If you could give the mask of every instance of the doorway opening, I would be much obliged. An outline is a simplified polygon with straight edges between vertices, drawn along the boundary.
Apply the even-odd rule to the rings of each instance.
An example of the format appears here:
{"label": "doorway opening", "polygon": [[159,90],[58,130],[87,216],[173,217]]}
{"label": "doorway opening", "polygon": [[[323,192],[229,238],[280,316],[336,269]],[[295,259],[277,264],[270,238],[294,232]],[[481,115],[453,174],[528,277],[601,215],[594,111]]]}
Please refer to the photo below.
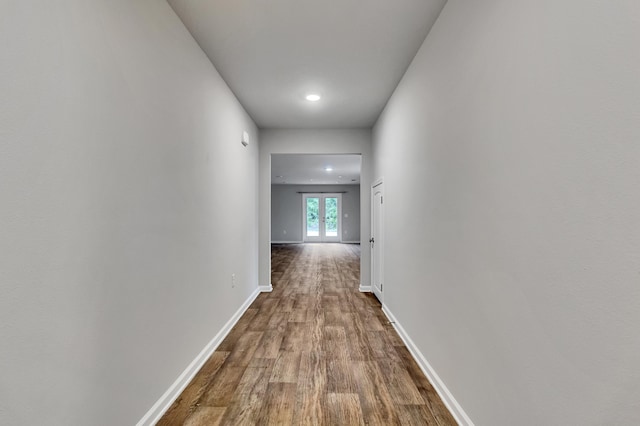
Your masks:
{"label": "doorway opening", "polygon": [[359,244],[361,231],[361,211],[360,188],[361,154],[271,154],[271,243],[278,244],[330,242]]}

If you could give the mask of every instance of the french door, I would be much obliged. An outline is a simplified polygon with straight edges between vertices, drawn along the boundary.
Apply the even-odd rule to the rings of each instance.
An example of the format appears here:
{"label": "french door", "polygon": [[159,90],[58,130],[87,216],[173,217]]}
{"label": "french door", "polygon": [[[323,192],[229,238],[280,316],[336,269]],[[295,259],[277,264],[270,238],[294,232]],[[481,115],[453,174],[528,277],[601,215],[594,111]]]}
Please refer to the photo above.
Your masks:
{"label": "french door", "polygon": [[341,242],[341,194],[303,194],[303,238],[305,242]]}

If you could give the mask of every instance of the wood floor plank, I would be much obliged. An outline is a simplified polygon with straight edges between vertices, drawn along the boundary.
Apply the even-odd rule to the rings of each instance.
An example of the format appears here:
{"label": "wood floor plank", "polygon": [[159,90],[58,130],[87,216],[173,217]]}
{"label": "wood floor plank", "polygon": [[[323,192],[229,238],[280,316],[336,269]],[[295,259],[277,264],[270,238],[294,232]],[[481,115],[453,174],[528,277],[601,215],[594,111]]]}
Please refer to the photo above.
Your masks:
{"label": "wood floor plank", "polygon": [[268,330],[276,330],[283,333],[285,332],[288,324],[289,313],[277,311],[272,314],[268,324]]}
{"label": "wood floor plank", "polygon": [[384,327],[380,320],[378,316],[372,313],[369,304],[366,299],[362,301],[367,305],[363,310],[362,316],[364,325],[367,330],[374,331],[383,331]]}
{"label": "wood floor plank", "polygon": [[246,368],[244,373],[237,387],[221,421],[221,425],[256,425],[259,421],[259,415],[265,400],[269,377],[271,370],[268,368]]}
{"label": "wood floor plank", "polygon": [[296,297],[294,307],[295,305],[294,310],[296,309],[300,309],[305,310],[309,308],[313,305],[313,297],[309,294],[301,294]]}
{"label": "wood floor plank", "polygon": [[405,368],[404,364],[387,359],[377,359],[377,363],[385,382],[394,403],[406,405],[425,405],[425,402],[411,377]]}
{"label": "wood floor plank", "polygon": [[317,352],[303,352],[301,358],[299,378],[297,386],[297,397],[293,424],[298,425],[321,425],[325,423],[324,412],[322,405],[326,391],[326,383],[327,377],[326,362],[321,353]]}
{"label": "wood floor plank", "polygon": [[301,352],[284,351],[280,351],[274,365],[272,373],[270,378],[270,382],[297,383],[299,375],[300,368]]}
{"label": "wood floor plank", "polygon": [[271,297],[271,293],[261,293],[260,296],[265,295],[266,297],[262,302],[260,306],[260,312],[270,316],[276,311],[279,303],[280,303],[280,299],[275,297]]}
{"label": "wood floor plank", "polygon": [[218,350],[225,351],[232,351],[237,342],[245,333],[254,316],[258,313],[259,310],[250,308],[246,310],[244,314],[232,329],[230,333],[227,336],[222,342],[218,348]]}
{"label": "wood floor plank", "polygon": [[397,407],[398,418],[403,426],[440,426],[426,405],[401,405]]}
{"label": "wood floor plank", "polygon": [[399,420],[397,416],[393,402],[380,371],[376,362],[372,361],[353,361],[351,363],[358,388],[358,392],[365,422],[371,425],[400,425]]}
{"label": "wood floor plank", "polygon": [[325,416],[328,425],[365,425],[361,408],[358,394],[352,393],[328,393],[326,399],[326,412]]}
{"label": "wood floor plank", "polygon": [[268,384],[265,400],[261,411],[259,415],[259,420],[260,424],[269,425],[292,425],[293,418],[296,399],[297,383],[291,383],[273,382]]}
{"label": "wood floor plank", "polygon": [[324,326],[324,336],[322,349],[325,353],[328,359],[333,359],[350,360],[347,335],[344,327],[340,326]]}
{"label": "wood floor plank", "polygon": [[349,337],[347,341],[351,360],[362,360],[366,361],[373,360],[374,358],[364,327],[360,318],[354,313],[344,313],[343,316],[345,319],[345,329]]}
{"label": "wood floor plank", "polygon": [[329,306],[328,308],[324,306],[325,323],[326,325],[343,326],[345,321],[343,314],[338,307]]}
{"label": "wood floor plank", "polygon": [[233,393],[244,373],[245,369],[244,367],[232,367],[225,364],[218,372],[209,386],[205,391],[200,401],[200,405],[218,407],[226,407],[229,403],[233,395]]}
{"label": "wood floor plank", "polygon": [[287,351],[309,351],[311,348],[311,344],[309,340],[309,336],[311,333],[311,328],[308,323],[289,322],[286,329],[285,336],[282,343],[281,349]]}
{"label": "wood floor plank", "polygon": [[343,358],[326,359],[327,377],[327,392],[338,393],[356,393],[358,389],[350,360]]}
{"label": "wood floor plank", "polygon": [[[296,302],[295,296],[289,295],[291,296],[284,297],[280,304],[279,303],[278,310],[280,312],[285,312],[289,313],[293,312],[295,305],[295,300]],[[291,288],[293,287],[288,287]]]}
{"label": "wood floor plank", "polygon": [[323,313],[320,313],[311,320],[307,321],[309,334],[308,337],[308,350],[311,351],[320,352],[323,350],[324,330],[324,326],[325,322]]}
{"label": "wood floor plank", "polygon": [[233,366],[247,366],[251,360],[260,342],[264,332],[256,332],[246,331],[238,340],[236,345],[227,359],[226,363]]}
{"label": "wood floor plank", "polygon": [[403,360],[405,366],[417,388],[421,394],[434,418],[440,426],[455,426],[457,423],[444,404],[431,384],[422,372],[406,347],[397,347],[396,349]]}
{"label": "wood floor plank", "polygon": [[275,359],[279,353],[282,342],[284,338],[284,332],[276,330],[266,330],[264,333],[262,338],[258,344],[252,358],[262,358]]}
{"label": "wood floor plank", "polygon": [[403,345],[399,345],[395,344],[397,339],[401,341],[396,330],[392,327],[385,327],[385,330],[379,334],[380,338],[384,340],[384,344],[387,348],[390,354],[389,358],[399,361],[402,359],[398,353],[397,348],[407,348]]}
{"label": "wood floor plank", "polygon": [[226,407],[198,407],[186,420],[184,423],[184,426],[199,426],[204,425],[211,426],[215,426],[219,425],[224,414],[226,410]]}
{"label": "wood floor plank", "polygon": [[376,359],[389,359],[398,362],[402,362],[402,360],[395,350],[395,347],[390,344],[386,336],[386,331],[367,331],[367,337],[371,350],[372,356]]}
{"label": "wood floor plank", "polygon": [[405,347],[404,343],[400,337],[391,324],[387,324],[389,325],[385,326],[386,335],[388,338],[391,345],[398,347]]}
{"label": "wood floor plank", "polygon": [[248,331],[265,331],[268,327],[269,323],[271,319],[272,313],[267,310],[264,310],[261,308],[254,317],[250,323],[247,328]]}
{"label": "wood floor plank", "polygon": [[253,357],[251,361],[247,367],[248,368],[265,368],[272,369],[275,364],[275,358],[257,358]]}
{"label": "wood floor plank", "polygon": [[307,322],[307,310],[309,309],[302,307],[304,308],[293,308],[293,309],[289,316],[288,321],[291,322]]}
{"label": "wood floor plank", "polygon": [[165,426],[177,424],[181,424],[196,408],[196,406],[209,386],[212,379],[219,370],[228,356],[229,352],[216,351],[208,360],[174,403],[157,424],[160,426]]}

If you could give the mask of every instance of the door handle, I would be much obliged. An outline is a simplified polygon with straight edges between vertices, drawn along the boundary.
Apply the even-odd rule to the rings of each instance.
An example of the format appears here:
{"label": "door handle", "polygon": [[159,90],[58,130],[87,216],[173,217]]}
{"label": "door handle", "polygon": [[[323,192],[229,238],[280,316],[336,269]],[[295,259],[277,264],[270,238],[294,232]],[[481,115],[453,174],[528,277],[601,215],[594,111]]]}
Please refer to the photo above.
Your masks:
{"label": "door handle", "polygon": [[369,242],[373,244],[375,241],[373,237],[371,238],[370,238]]}

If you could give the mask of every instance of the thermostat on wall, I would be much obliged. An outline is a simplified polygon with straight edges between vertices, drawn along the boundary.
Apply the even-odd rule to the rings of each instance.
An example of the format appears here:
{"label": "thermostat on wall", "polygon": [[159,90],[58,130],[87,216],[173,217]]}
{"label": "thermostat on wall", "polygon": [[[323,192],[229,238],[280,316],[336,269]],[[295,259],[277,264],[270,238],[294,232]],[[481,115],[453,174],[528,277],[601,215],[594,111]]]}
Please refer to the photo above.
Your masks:
{"label": "thermostat on wall", "polygon": [[244,147],[248,146],[249,142],[249,136],[248,132],[244,131],[242,136],[242,140],[241,142]]}

